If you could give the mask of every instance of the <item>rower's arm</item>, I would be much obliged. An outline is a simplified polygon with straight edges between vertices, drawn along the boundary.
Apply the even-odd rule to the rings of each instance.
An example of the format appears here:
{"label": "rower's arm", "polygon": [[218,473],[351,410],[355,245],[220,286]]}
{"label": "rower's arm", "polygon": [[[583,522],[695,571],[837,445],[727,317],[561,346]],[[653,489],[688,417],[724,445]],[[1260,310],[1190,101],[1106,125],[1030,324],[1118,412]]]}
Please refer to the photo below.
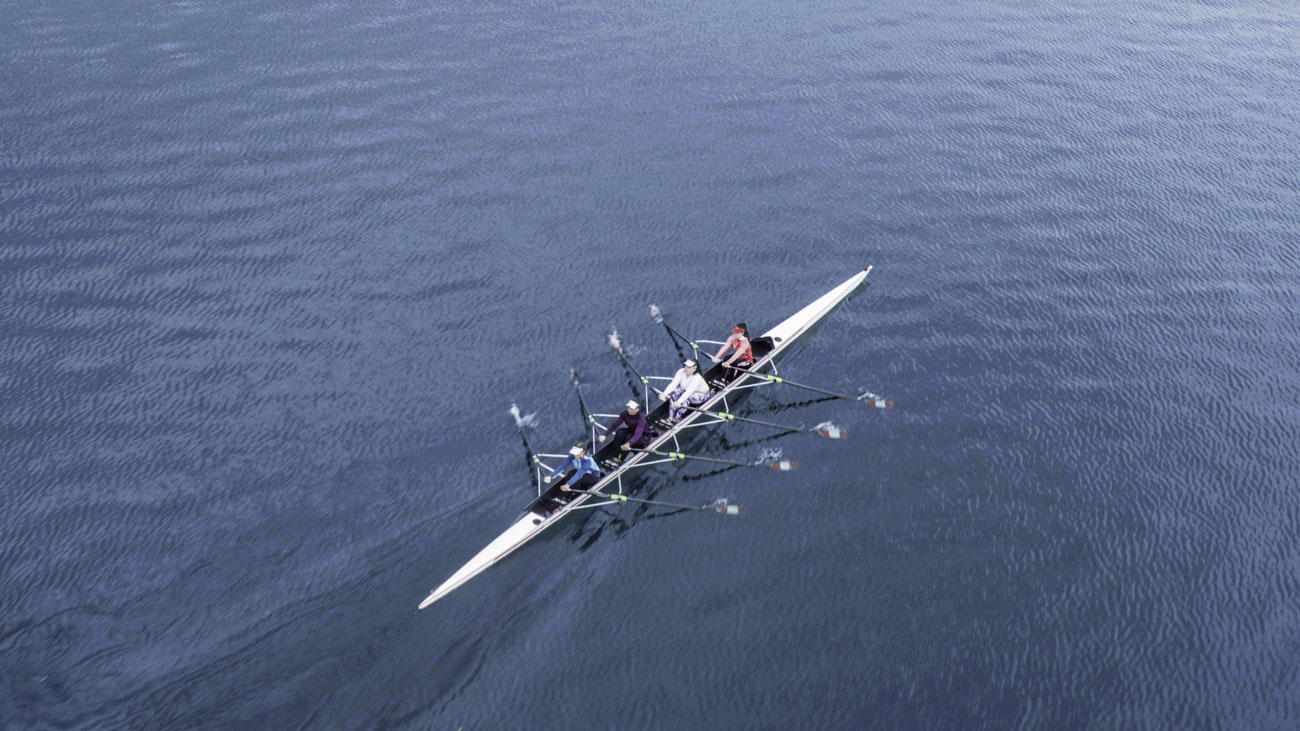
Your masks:
{"label": "rower's arm", "polygon": [[570,467],[571,459],[566,459],[550,474],[550,479],[553,479],[559,476]]}
{"label": "rower's arm", "polygon": [[581,460],[578,460],[573,474],[566,484],[571,486],[575,484],[584,476],[589,473],[600,474],[595,462],[592,458],[588,456]]}
{"label": "rower's arm", "polygon": [[685,387],[686,384],[683,381],[682,372],[680,369],[670,383],[662,391],[663,398],[666,400],[668,397],[679,384]]}

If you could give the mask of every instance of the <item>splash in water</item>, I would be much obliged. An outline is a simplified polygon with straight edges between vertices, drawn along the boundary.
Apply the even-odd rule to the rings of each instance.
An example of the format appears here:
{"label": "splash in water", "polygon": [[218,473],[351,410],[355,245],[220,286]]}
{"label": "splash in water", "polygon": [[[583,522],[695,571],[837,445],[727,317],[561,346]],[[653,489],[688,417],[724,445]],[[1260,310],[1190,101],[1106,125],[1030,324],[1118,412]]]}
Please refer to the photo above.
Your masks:
{"label": "splash in water", "polygon": [[517,404],[512,403],[509,411],[517,427],[521,429],[526,428],[535,429],[539,423],[535,412],[522,416]]}
{"label": "splash in water", "polygon": [[864,388],[859,388],[858,393],[857,400],[861,401],[870,399],[871,400],[883,400],[883,397]]}

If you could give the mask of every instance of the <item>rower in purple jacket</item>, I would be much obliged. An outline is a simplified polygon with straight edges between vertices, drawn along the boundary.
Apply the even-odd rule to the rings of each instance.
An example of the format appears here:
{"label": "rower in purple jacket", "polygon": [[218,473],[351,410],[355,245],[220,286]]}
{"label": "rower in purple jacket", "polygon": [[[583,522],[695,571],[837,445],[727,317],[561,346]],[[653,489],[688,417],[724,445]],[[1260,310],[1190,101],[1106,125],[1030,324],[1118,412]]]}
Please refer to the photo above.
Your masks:
{"label": "rower in purple jacket", "polygon": [[611,433],[615,433],[615,444],[619,444],[621,461],[629,450],[635,447],[640,447],[649,442],[647,431],[647,421],[645,416],[641,411],[639,403],[635,400],[629,400],[615,422],[608,427],[598,438],[602,444]]}

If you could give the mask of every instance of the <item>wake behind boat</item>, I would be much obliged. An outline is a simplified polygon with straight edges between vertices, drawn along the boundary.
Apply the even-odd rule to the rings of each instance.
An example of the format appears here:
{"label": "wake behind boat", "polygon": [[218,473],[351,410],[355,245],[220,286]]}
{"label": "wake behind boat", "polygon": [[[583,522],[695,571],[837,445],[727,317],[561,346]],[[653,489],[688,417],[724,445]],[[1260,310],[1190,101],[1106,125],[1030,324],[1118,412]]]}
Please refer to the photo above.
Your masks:
{"label": "wake behind boat", "polygon": [[[782,384],[840,398],[864,402],[869,406],[888,409],[893,403],[870,395],[854,397],[787,381],[778,375],[776,359],[861,286],[872,269],[867,267],[752,341],[754,363],[726,382],[723,364],[716,365],[703,374],[712,387],[706,401],[687,408],[685,415],[677,422],[668,422],[670,404],[665,402],[646,415],[650,423],[659,427],[647,445],[633,450],[619,463],[620,449],[613,441],[597,451],[593,458],[608,470],[590,488],[566,490],[561,481],[542,490],[540,467],[546,466],[529,447],[531,460],[538,466],[538,496],[518,519],[418,604],[421,610],[450,593],[576,510],[626,502],[639,502],[693,510],[711,509],[728,516],[740,513],[740,507],[721,502],[705,506],[690,506],[636,499],[623,495],[623,477],[632,470],[684,458],[740,465],[747,463],[683,455],[678,437],[687,429],[731,422],[751,423],[791,431],[809,431],[834,440],[845,436],[844,431],[832,426],[810,429],[786,426],[732,414],[731,405],[745,390]],[[647,405],[652,391],[651,380],[668,380],[642,377],[627,359],[617,340],[611,335],[611,346],[644,386]],[[688,340],[664,323],[676,345],[679,337],[699,355],[698,341]],[[787,460],[770,463],[773,469],[787,471],[796,466]],[[663,320],[652,305],[652,313],[661,324]],[[595,417],[586,415],[594,433]]]}

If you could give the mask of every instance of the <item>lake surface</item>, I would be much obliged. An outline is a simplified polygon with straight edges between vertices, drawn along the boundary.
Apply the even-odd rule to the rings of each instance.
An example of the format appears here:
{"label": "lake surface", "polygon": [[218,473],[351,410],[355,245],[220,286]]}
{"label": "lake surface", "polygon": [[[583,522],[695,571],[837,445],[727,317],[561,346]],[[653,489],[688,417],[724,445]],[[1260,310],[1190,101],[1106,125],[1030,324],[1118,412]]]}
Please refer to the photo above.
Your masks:
{"label": "lake surface", "polygon": [[[113,2],[10,0],[0,26],[0,723],[15,728],[1296,728],[1300,718],[1300,12],[1292,1],[661,2]],[[743,519],[618,507],[570,520],[423,612],[416,603],[516,518],[533,494],[508,406],[538,413],[537,446],[557,452],[581,429],[566,371],[578,368],[595,411],[614,411],[630,390],[603,338],[614,327],[641,369],[670,376],[676,355],[645,307],[656,302],[679,330],[717,340],[736,319],[761,332],[868,264],[872,285],[838,311],[783,364],[787,377],[841,391],[868,389],[898,402],[893,412],[769,391],[745,405],[772,420],[847,427],[843,442],[734,426],[700,447],[704,455],[748,459],[771,447],[803,465],[797,473],[670,468],[646,477],[640,495],[699,504],[724,496],[749,508]]]}

